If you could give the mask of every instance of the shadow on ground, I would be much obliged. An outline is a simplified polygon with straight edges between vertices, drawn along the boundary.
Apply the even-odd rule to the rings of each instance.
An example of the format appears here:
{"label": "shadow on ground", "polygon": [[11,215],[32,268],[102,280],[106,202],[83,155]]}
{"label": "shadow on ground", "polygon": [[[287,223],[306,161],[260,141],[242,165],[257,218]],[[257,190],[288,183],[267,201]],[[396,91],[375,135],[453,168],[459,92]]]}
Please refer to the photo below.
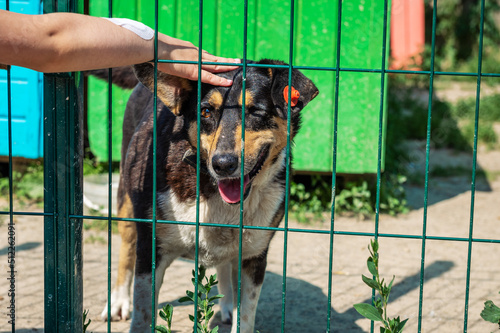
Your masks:
{"label": "shadow on ground", "polygon": [[[17,253],[22,251],[31,250],[38,247],[42,245],[42,243],[40,242],[28,242],[18,245],[16,244],[15,248],[15,252]],[[7,255],[9,251],[9,246],[7,246],[5,247],[0,249],[0,255]]]}
{"label": "shadow on ground", "polygon": [[[318,287],[306,281],[287,277],[285,319],[285,332],[290,333],[322,333],[326,331],[327,321],[328,296]],[[267,271],[258,307],[255,328],[261,333],[272,333],[281,332],[282,304],[282,275]],[[337,312],[334,308],[330,308],[331,312],[330,327],[330,332],[341,332],[360,333],[365,332],[355,322],[362,318],[353,307],[342,313]],[[418,288],[420,284],[420,274],[415,274],[394,285],[391,294],[391,302]],[[454,264],[449,261],[437,261],[425,267],[425,280],[427,281],[438,277],[453,268]],[[216,313],[211,326],[219,325],[219,333],[230,333],[230,326],[220,324],[220,313]],[[181,304],[176,300],[169,302],[175,307]],[[364,302],[368,303],[372,300],[368,298]],[[168,303],[161,303],[161,307]]]}

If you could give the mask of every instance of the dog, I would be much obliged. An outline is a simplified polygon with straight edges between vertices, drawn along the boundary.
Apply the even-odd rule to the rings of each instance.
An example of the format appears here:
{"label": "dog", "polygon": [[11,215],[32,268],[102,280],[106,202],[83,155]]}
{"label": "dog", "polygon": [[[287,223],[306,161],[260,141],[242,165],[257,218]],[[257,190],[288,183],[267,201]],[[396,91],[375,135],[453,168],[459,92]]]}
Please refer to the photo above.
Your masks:
{"label": "dog", "polygon": [[[243,184],[243,226],[278,227],[284,215],[285,199],[288,96],[292,96],[290,107],[290,138],[293,139],[300,127],[302,109],[319,94],[315,84],[298,70],[292,69],[292,92],[288,94],[289,68],[272,67],[272,65],[287,65],[280,61],[264,59],[247,68],[244,101],[242,91],[243,73],[242,68],[218,75],[234,80],[232,87],[220,87],[202,84],[200,108],[200,139],[197,139],[198,83],[159,72],[157,78],[157,127],[156,158],[153,158],[154,65],[146,63],[134,66],[134,71],[140,83],[135,87],[127,104],[124,118],[118,194],[118,217],[151,220],[155,208],[158,220],[196,222],[197,166],[197,153],[200,157],[199,184],[199,245],[198,262],[205,267],[216,267],[219,283],[219,292],[225,296],[219,302],[222,321],[232,325],[231,333],[236,332],[237,315],[236,306],[239,244],[239,228],[204,226],[203,223],[240,225],[240,210],[242,105],[245,105],[244,175]],[[128,318],[130,310],[130,288],[134,275],[132,323],[129,332],[150,332],[152,305],[152,227],[151,223],[119,221],[118,226],[122,239],[118,269],[118,276],[111,298],[111,320]],[[269,230],[243,229],[241,278],[240,333],[253,333],[257,305],[265,274],[267,251],[275,231]],[[196,242],[195,225],[156,223],[156,255],[155,286],[156,302],[165,271],[177,257],[194,259]],[[106,306],[101,316],[106,320],[108,315]],[[153,196],[153,182],[156,182],[156,196]],[[156,179],[153,171],[156,161]]]}

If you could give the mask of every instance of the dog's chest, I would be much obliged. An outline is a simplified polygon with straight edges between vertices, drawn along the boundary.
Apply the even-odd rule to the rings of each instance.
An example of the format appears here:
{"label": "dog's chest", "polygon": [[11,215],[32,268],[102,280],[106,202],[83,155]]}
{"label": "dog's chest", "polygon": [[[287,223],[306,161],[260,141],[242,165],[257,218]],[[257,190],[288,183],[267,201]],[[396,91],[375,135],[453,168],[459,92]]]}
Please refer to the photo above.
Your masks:
{"label": "dog's chest", "polygon": [[[239,237],[240,205],[226,205],[219,196],[215,196],[205,200],[200,200],[199,209],[199,218],[200,224],[198,241],[199,257],[200,263],[208,267],[220,264],[238,257],[239,247]],[[279,187],[265,189],[266,193],[254,188],[250,196],[245,200],[243,217],[244,225],[249,226],[255,226],[268,227],[273,220],[283,199],[283,189]],[[160,251],[172,255],[193,258],[197,241],[196,227],[192,225],[174,225],[162,224],[157,230]],[[163,219],[185,222],[195,222],[197,214],[196,201],[180,202],[175,194],[168,191],[158,195],[160,213]],[[273,231],[249,229],[244,229],[242,236],[242,259],[254,257],[261,254],[267,248]],[[204,223],[233,225],[231,227],[204,226]]]}

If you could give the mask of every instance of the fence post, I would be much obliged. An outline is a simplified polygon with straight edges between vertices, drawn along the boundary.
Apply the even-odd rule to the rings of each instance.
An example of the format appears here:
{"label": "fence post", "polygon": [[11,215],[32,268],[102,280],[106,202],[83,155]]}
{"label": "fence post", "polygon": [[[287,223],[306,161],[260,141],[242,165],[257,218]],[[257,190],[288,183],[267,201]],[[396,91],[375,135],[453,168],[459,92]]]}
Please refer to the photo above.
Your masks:
{"label": "fence post", "polygon": [[44,223],[45,274],[45,332],[82,332],[82,313],[83,291],[82,268],[82,225],[81,220],[70,216],[82,214],[82,193],[81,150],[82,140],[79,125],[82,119],[81,96],[81,87],[77,86],[77,81],[74,75],[60,77],[45,75],[44,80],[44,155],[45,211],[46,215]]}
{"label": "fence post", "polygon": [[[83,180],[82,171],[82,125],[83,116],[82,81],[78,73],[61,73],[44,76],[44,190],[45,202],[44,207],[46,215],[44,220],[45,288],[44,300],[45,304],[45,332],[65,332],[78,333],[83,331],[82,313],[83,293],[82,264],[82,220],[71,216],[82,215],[83,210],[82,189]],[[75,12],[76,0],[50,0],[44,2],[44,12],[66,11]]]}

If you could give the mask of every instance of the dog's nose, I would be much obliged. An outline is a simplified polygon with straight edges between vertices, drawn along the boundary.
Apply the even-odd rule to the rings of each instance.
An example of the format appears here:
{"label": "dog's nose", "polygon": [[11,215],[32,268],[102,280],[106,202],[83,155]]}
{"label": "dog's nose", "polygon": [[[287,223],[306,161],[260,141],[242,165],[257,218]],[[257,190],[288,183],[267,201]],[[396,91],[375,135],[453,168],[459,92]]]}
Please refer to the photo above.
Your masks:
{"label": "dog's nose", "polygon": [[236,170],[238,166],[238,157],[233,154],[221,154],[215,155],[212,159],[212,166],[214,170],[218,175],[223,177],[232,175]]}

